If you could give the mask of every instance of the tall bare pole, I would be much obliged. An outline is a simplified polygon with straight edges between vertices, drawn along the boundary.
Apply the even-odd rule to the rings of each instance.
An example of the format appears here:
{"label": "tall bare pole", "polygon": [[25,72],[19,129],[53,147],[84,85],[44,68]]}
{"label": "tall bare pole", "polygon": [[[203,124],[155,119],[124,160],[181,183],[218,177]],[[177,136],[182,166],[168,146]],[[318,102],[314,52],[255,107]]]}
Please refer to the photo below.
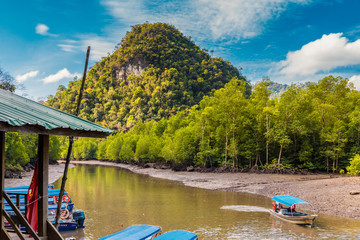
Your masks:
{"label": "tall bare pole", "polygon": [[[55,228],[58,228],[61,208],[62,200],[64,194],[67,177],[68,170],[74,139],[74,137],[70,135],[69,140],[69,145],[66,160],[65,167],[62,180],[61,188],[57,204],[57,209],[55,223]],[[88,46],[86,57],[86,59],[83,76],[81,86],[79,90],[79,95],[76,109],[75,114],[77,116],[79,115],[81,99],[82,99],[83,91],[86,77],[88,62],[90,51],[90,46]]]}

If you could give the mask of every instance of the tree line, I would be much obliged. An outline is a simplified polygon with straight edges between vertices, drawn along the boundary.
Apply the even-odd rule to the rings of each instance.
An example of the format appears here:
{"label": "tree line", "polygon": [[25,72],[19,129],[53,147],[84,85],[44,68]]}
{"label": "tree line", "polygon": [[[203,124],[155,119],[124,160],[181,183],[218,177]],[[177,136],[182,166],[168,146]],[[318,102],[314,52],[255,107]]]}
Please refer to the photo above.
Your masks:
{"label": "tree line", "polygon": [[[267,168],[272,166],[290,168],[296,168],[334,172],[344,172],[356,154],[360,153],[360,92],[355,90],[348,80],[339,77],[328,76],[316,83],[312,83],[306,86],[292,85],[278,98],[270,99],[271,93],[268,88],[270,84],[269,80],[265,79],[254,86],[250,96],[247,96],[246,82],[234,78],[222,88],[216,91],[210,96],[205,96],[200,102],[189,109],[177,113],[167,119],[163,118],[159,121],[151,120],[147,122],[138,121],[129,131],[117,133],[103,140],[84,138],[80,138],[75,142],[73,155],[75,159],[104,159],[112,161],[173,163],[187,165],[210,167],[250,168],[256,166]],[[60,154],[65,157],[66,150]]]}

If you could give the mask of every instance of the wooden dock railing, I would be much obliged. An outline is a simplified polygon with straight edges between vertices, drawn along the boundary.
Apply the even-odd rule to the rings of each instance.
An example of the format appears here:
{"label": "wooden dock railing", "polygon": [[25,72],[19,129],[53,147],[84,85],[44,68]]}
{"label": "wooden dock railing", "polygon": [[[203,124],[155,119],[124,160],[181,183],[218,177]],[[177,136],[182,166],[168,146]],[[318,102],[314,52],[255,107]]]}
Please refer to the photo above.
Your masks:
{"label": "wooden dock railing", "polygon": [[[12,227],[12,231],[16,233],[16,234],[21,240],[25,240],[24,234],[30,234],[34,240],[41,240],[42,238],[38,236],[38,235],[33,229],[25,217],[27,212],[28,201],[27,198],[27,194],[11,193],[9,194],[16,195],[16,200],[15,205],[7,193],[3,192],[2,196],[7,202],[15,214],[15,216],[11,216],[2,208],[2,212],[5,217],[11,226]],[[47,225],[47,233],[48,239],[55,240],[64,240],[63,238],[57,230],[48,219],[46,223]],[[20,203],[21,195],[25,195],[25,216],[21,213],[20,208]],[[4,234],[5,240],[12,240],[8,234]],[[20,231],[20,225],[25,226],[25,232]],[[2,231],[9,231],[3,227]]]}

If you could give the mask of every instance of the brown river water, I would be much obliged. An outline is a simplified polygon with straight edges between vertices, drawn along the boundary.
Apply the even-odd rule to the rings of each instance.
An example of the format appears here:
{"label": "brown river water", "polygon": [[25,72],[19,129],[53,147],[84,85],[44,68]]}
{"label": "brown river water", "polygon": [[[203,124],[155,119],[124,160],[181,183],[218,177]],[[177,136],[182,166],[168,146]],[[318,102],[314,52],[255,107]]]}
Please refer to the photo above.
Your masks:
{"label": "brown river water", "polygon": [[[111,167],[79,165],[69,170],[66,190],[70,195],[76,208],[84,211],[86,217],[84,229],[62,233],[64,237],[74,237],[78,240],[93,240],[122,230],[129,226],[137,224],[146,224],[160,226],[164,232],[179,229],[195,232],[202,239],[360,239],[360,221],[351,219],[320,215],[316,221],[313,227],[305,227],[287,223],[270,216],[268,210],[271,206],[271,199],[263,196],[253,194],[207,190],[196,188],[188,187],[176,182],[135,174],[129,171]],[[61,179],[55,182],[55,187],[59,188],[61,184]]]}

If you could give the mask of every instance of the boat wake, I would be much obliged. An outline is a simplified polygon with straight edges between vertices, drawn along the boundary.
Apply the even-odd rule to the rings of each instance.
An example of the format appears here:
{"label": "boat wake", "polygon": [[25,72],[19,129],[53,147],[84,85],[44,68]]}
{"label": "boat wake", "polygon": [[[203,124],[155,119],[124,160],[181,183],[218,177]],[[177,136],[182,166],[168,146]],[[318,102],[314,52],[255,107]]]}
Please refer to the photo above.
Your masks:
{"label": "boat wake", "polygon": [[230,205],[228,206],[223,206],[219,209],[229,210],[233,210],[243,212],[269,212],[269,210],[265,208],[256,206],[240,205]]}

